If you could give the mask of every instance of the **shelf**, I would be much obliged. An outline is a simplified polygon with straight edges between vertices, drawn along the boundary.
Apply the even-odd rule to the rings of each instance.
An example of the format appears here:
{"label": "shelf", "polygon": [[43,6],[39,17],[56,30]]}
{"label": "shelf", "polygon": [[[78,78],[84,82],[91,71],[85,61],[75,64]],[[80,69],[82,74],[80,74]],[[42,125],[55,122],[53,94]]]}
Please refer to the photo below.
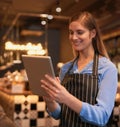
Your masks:
{"label": "shelf", "polygon": [[32,92],[30,91],[24,91],[19,93],[15,93],[11,92],[12,91],[6,88],[0,87],[0,91],[1,91],[7,94],[12,95],[32,95]]}
{"label": "shelf", "polygon": [[0,66],[0,69],[1,71],[6,69],[12,66],[14,64],[12,63],[7,63],[7,65]]}

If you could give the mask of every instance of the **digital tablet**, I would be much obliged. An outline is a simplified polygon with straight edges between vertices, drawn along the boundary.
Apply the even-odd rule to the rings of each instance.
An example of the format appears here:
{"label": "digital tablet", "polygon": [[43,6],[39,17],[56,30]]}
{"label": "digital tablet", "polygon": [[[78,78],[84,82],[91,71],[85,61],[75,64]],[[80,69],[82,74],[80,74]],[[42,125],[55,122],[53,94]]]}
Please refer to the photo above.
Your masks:
{"label": "digital tablet", "polygon": [[40,80],[43,79],[44,79],[45,74],[49,74],[50,76],[55,77],[54,69],[53,67],[52,60],[50,56],[34,56],[26,55],[22,55],[22,59],[24,67],[25,68],[28,79],[29,84],[30,88],[30,89],[32,92],[32,93],[40,96],[44,96],[46,95],[45,91],[41,88]]}

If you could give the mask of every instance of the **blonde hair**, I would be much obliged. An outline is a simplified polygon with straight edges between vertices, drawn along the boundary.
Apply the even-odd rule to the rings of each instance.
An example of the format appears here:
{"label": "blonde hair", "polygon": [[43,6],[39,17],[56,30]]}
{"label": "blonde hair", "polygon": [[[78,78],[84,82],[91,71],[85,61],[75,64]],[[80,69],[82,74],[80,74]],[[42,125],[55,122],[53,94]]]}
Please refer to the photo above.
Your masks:
{"label": "blonde hair", "polygon": [[[102,56],[104,56],[108,58],[109,58],[108,54],[104,45],[103,40],[102,42],[100,31],[96,22],[95,19],[91,13],[84,11],[86,12],[81,12],[75,15],[70,19],[70,23],[77,20],[80,21],[81,24],[89,30],[92,31],[90,30],[95,30],[96,32],[96,34],[95,39],[94,37],[92,43],[95,51]],[[78,54],[78,52],[73,50],[74,55],[77,56]]]}

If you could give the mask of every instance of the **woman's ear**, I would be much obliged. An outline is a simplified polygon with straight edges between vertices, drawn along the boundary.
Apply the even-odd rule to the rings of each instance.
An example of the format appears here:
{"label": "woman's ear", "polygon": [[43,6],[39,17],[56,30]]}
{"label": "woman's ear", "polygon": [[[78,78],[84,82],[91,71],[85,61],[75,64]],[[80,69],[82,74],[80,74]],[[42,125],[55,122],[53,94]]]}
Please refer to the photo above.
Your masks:
{"label": "woman's ear", "polygon": [[95,38],[96,34],[96,30],[94,29],[92,30],[91,31],[91,37],[94,38]]}

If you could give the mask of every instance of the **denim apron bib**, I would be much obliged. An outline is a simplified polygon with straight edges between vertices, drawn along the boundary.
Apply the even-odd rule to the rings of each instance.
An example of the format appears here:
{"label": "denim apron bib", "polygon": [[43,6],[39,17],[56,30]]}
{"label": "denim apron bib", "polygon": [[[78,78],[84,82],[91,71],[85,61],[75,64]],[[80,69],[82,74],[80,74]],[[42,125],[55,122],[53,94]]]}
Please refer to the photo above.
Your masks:
{"label": "denim apron bib", "polygon": [[[98,54],[95,54],[94,57],[93,63],[92,74],[84,74],[74,73],[70,74],[70,70],[72,69],[73,65],[76,60],[76,58],[73,62],[66,74],[62,82],[62,83],[67,90],[74,96],[78,98],[80,100],[84,102],[86,102],[93,105],[96,103],[96,98],[98,90],[98,58]],[[61,106],[62,108],[60,122],[60,126],[58,127],[97,127],[97,126],[81,121],[81,120],[78,114],[73,111],[68,107],[66,105],[62,104]]]}

